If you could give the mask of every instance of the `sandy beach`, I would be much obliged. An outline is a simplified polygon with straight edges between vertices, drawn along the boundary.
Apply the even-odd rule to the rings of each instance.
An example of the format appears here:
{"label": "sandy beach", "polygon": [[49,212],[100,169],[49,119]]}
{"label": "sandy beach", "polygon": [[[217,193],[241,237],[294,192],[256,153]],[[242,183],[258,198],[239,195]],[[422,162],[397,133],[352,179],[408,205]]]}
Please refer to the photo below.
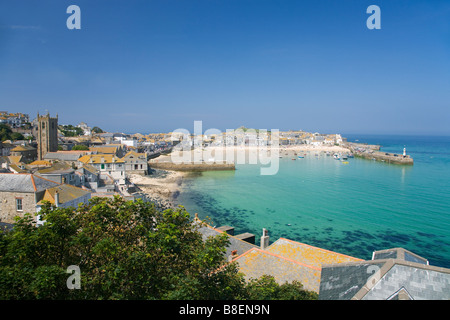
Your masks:
{"label": "sandy beach", "polygon": [[332,154],[337,153],[347,154],[351,151],[345,147],[339,146],[292,145],[292,146],[267,147],[259,146],[229,146],[225,147],[215,146],[211,146],[203,148],[197,148],[193,150],[183,151],[175,151],[171,154],[162,156],[151,160],[151,162],[168,162],[183,163],[201,161],[215,163],[227,162],[240,164],[240,161],[245,161],[249,159],[257,159],[262,156],[267,157],[272,155],[276,157],[286,155],[291,156],[297,153],[328,153]]}

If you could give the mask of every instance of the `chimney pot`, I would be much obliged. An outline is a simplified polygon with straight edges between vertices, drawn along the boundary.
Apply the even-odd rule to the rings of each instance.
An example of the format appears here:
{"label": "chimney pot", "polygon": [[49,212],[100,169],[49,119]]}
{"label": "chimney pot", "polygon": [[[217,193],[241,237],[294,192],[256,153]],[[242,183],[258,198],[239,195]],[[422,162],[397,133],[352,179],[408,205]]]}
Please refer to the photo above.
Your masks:
{"label": "chimney pot", "polygon": [[267,231],[264,227],[263,229],[263,232],[260,243],[261,249],[264,250],[269,246],[269,240],[268,229]]}
{"label": "chimney pot", "polygon": [[59,193],[57,189],[55,192],[55,203],[56,207],[59,207]]}

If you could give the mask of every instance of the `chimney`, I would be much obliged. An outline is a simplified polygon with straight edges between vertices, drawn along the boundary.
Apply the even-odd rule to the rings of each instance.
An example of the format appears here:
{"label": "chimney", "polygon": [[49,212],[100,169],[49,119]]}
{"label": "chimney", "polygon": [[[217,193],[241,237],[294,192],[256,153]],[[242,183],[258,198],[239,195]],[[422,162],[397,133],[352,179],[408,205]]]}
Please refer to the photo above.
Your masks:
{"label": "chimney", "polygon": [[269,246],[269,239],[268,232],[264,227],[263,229],[263,233],[261,238],[260,245],[261,249],[264,250]]}
{"label": "chimney", "polygon": [[231,253],[231,254],[228,258],[229,262],[230,262],[237,257],[237,250],[233,250]]}
{"label": "chimney", "polygon": [[55,203],[56,207],[59,207],[59,194],[57,189],[55,192]]}

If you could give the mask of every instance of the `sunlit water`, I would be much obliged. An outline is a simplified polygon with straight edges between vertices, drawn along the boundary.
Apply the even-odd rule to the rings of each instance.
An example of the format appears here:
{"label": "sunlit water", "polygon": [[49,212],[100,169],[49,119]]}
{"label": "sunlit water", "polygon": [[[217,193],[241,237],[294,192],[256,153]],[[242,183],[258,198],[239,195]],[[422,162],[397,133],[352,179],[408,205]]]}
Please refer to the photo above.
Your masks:
{"label": "sunlit water", "polygon": [[177,200],[192,214],[198,213],[200,218],[210,217],[215,226],[227,225],[235,227],[235,233],[250,232],[256,235],[257,245],[263,228],[268,229],[272,241],[283,237],[364,259],[370,259],[373,251],[396,247],[402,247],[428,259],[432,265],[450,268],[450,137],[413,137],[363,136],[347,136],[349,140],[383,145],[382,151],[402,153],[404,146],[415,161],[413,166],[396,165],[356,158],[348,160],[348,164],[335,160],[331,156],[310,154],[304,158],[293,161],[291,156],[280,159],[280,168],[276,175],[260,175],[259,165],[237,165],[237,171],[205,172],[185,180],[184,190]]}

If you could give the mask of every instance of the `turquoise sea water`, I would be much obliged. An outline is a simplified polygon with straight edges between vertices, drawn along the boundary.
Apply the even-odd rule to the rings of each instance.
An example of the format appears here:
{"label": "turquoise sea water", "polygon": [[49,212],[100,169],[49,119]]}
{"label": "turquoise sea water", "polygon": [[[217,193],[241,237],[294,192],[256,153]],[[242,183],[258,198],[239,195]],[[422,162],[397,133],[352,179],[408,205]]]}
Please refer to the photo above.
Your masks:
{"label": "turquoise sea water", "polygon": [[272,242],[282,237],[365,259],[371,259],[372,251],[398,247],[402,247],[428,259],[432,265],[450,268],[450,137],[435,137],[347,135],[348,140],[382,145],[382,151],[402,153],[404,146],[415,161],[414,166],[404,166],[356,158],[349,159],[347,165],[326,155],[316,156],[312,153],[304,158],[294,161],[287,157],[281,159],[278,174],[271,176],[261,176],[259,165],[237,165],[237,171],[207,172],[185,179],[184,190],[176,201],[184,205],[191,214],[198,213],[200,218],[210,217],[215,226],[227,225],[235,227],[235,233],[250,232],[256,235],[257,245],[263,228],[268,229]]}

